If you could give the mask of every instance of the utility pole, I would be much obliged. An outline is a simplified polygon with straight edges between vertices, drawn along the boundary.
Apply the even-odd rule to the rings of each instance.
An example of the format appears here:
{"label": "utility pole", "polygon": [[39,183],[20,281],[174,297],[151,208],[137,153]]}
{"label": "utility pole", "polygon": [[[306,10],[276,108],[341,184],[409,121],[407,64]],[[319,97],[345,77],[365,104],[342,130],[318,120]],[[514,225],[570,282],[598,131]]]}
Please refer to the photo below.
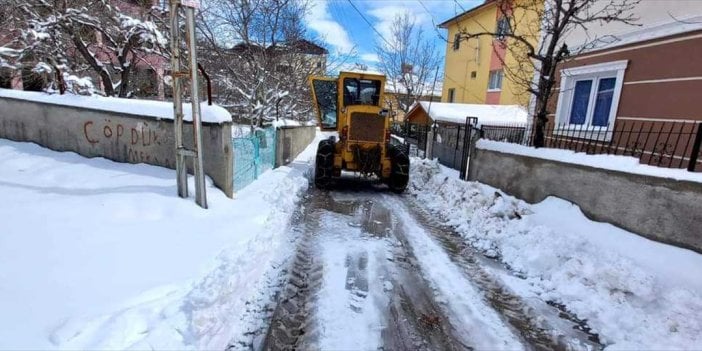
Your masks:
{"label": "utility pole", "polygon": [[[202,137],[201,116],[198,81],[198,71],[195,36],[195,11],[199,6],[199,0],[170,0],[171,49],[172,53],[171,60],[171,69],[173,81],[173,92],[175,139],[176,167],[178,195],[183,198],[188,198],[187,165],[186,161],[189,156],[193,161],[193,168],[195,180],[196,203],[203,208],[207,209],[207,204],[205,183],[202,154]],[[189,149],[184,146],[183,139],[183,91],[181,83],[183,79],[188,79],[190,83],[190,97],[192,108],[193,149]],[[181,54],[180,49],[181,39],[179,13],[180,8],[185,12],[186,28],[185,38],[187,46],[188,58],[188,68],[181,71]]]}

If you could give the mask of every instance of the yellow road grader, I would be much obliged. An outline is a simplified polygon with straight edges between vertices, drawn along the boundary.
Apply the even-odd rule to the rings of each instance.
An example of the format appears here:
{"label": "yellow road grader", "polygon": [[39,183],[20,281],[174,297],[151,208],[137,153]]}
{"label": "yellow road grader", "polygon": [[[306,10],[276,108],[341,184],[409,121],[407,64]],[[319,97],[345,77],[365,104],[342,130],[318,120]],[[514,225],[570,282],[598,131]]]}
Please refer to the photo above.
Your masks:
{"label": "yellow road grader", "polygon": [[320,129],[324,131],[337,131],[335,135],[319,142],[317,151],[314,180],[317,188],[328,189],[333,183],[334,179],[341,176],[342,171],[354,172],[366,177],[376,176],[393,191],[399,193],[403,192],[407,186],[409,178],[409,159],[403,147],[391,145],[390,120],[387,111],[383,107],[385,76],[378,74],[341,71],[338,77],[311,77],[310,81],[314,103],[316,107]]}

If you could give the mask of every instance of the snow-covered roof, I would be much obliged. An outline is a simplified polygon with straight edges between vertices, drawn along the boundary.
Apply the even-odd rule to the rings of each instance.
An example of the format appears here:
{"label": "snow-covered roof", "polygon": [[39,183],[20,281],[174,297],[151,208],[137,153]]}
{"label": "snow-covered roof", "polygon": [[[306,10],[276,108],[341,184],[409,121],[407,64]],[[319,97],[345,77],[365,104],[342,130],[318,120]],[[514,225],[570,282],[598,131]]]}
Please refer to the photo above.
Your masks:
{"label": "snow-covered roof", "polygon": [[[445,103],[420,101],[421,108],[426,111],[432,120],[455,123],[466,123],[466,117],[478,117],[478,125],[526,124],[528,115],[527,111],[524,107],[517,105],[505,105],[471,104]],[[418,107],[416,102],[410,110]]]}
{"label": "snow-covered roof", "polygon": [[[63,95],[7,89],[0,89],[0,97],[12,98],[58,105],[76,107],[106,111],[149,117],[155,117],[161,119],[173,119],[173,102],[130,99],[96,96],[83,96],[68,94]],[[202,114],[202,122],[215,123],[232,122],[231,114],[222,107],[216,105],[208,106],[207,103],[200,103]],[[183,104],[184,116],[184,121],[192,121],[191,104]]]}
{"label": "snow-covered roof", "polygon": [[376,71],[365,70],[355,69],[349,69],[347,70],[341,70],[340,73],[351,73],[358,74],[371,75],[375,75],[384,76],[384,73],[383,73]]}
{"label": "snow-covered roof", "polygon": [[[434,89],[432,96],[440,97],[442,94],[442,90],[443,82],[439,81],[435,82],[435,85],[433,81],[424,86],[424,90],[421,95],[425,96],[429,95],[433,85]],[[395,83],[391,80],[387,80],[385,87],[385,92],[392,93],[406,93],[407,91],[406,87],[400,82]]]}

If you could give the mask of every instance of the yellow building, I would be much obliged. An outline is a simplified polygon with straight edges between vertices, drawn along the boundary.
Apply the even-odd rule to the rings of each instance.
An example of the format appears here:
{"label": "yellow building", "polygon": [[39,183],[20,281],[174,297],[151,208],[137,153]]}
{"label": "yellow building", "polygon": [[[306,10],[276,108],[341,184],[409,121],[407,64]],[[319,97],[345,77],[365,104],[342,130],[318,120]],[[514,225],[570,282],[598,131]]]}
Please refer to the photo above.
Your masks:
{"label": "yellow building", "polygon": [[442,102],[481,104],[521,105],[526,108],[530,97],[527,91],[527,85],[533,75],[533,68],[520,46],[509,39],[485,35],[468,39],[461,37],[461,33],[504,33],[514,28],[535,45],[538,41],[540,26],[538,15],[540,9],[543,5],[543,0],[513,0],[519,2],[520,6],[511,7],[512,2],[507,0],[487,0],[482,4],[466,11],[440,24],[439,27],[448,30],[445,60],[444,82],[442,93]]}

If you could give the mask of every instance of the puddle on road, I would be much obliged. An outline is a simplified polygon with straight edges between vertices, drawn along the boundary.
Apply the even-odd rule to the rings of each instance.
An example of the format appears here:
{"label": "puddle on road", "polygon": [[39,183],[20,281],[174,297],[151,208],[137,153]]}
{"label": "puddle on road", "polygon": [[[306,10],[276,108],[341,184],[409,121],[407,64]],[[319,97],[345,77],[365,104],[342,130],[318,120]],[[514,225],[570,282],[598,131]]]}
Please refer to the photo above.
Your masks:
{"label": "puddle on road", "polygon": [[340,192],[334,192],[325,197],[323,209],[332,212],[353,217],[347,221],[348,226],[360,228],[364,234],[379,238],[386,237],[391,233],[393,225],[391,211],[382,203],[373,199],[372,194],[352,194]]}

